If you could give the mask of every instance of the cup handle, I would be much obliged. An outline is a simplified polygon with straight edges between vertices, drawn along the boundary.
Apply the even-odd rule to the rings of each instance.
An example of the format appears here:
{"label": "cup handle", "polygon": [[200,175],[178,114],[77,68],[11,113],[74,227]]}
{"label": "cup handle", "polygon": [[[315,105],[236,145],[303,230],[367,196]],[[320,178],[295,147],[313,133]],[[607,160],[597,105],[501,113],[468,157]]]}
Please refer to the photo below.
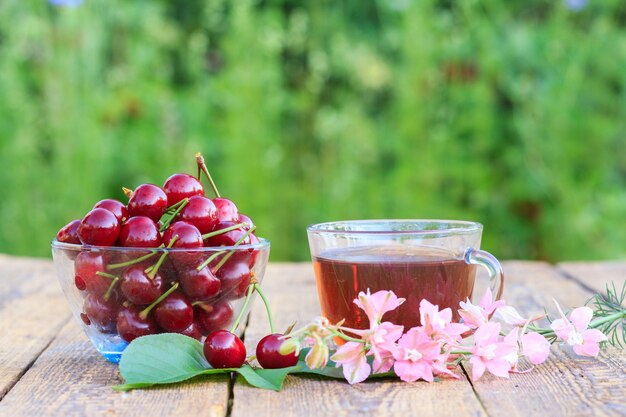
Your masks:
{"label": "cup handle", "polygon": [[464,259],[466,263],[478,265],[482,266],[488,270],[490,283],[490,288],[495,297],[494,300],[498,300],[502,297],[504,277],[502,268],[498,260],[488,252],[470,247],[466,250]]}

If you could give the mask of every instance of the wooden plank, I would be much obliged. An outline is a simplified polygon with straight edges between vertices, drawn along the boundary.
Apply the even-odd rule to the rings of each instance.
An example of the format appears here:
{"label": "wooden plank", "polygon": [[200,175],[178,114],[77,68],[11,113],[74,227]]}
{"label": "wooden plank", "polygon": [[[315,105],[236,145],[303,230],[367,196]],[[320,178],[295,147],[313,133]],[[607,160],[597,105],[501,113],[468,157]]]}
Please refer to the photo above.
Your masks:
{"label": "wooden plank", "polygon": [[[336,416],[359,415],[397,415],[482,416],[486,415],[468,382],[464,379],[459,381],[447,380],[433,384],[421,383],[410,384],[393,381],[374,381],[351,386],[344,382],[313,377],[290,377],[286,379],[283,391],[278,393],[253,388],[238,380],[235,385],[232,416],[263,416],[288,415],[308,416],[329,415]],[[306,323],[319,313],[316,288],[311,265],[307,264],[271,264],[267,271],[263,287],[270,301],[277,326],[282,331],[296,318],[300,324]],[[245,342],[249,352],[253,352],[259,339],[270,332],[263,304],[258,300],[253,309],[246,332]]]}
{"label": "wooden plank", "polygon": [[117,366],[107,362],[100,356],[73,319],[65,325],[57,337],[0,403],[0,415],[12,416],[37,416],[41,415],[78,416],[97,416],[106,414],[112,416],[188,416],[192,415],[225,416],[228,408],[229,380],[227,376],[214,377],[209,381],[171,385],[164,388],[134,391],[126,393],[112,391],[112,385],[121,383]]}
{"label": "wooden plank", "polygon": [[70,313],[56,278],[52,262],[46,260],[0,256],[0,263],[0,328],[0,387],[0,399],[4,396],[52,340],[64,323],[69,320]]}
{"label": "wooden plank", "polygon": [[626,281],[626,261],[604,261],[602,262],[566,262],[560,263],[556,266],[566,274],[583,284],[585,286],[598,292],[604,293],[607,284],[613,282],[618,292]]}
{"label": "wooden plank", "polygon": [[[584,358],[576,356],[568,346],[553,345],[550,359],[528,374],[513,375],[508,380],[486,375],[473,385],[489,415],[506,417],[536,415],[600,416],[626,416],[626,354],[623,350],[610,348],[602,352],[598,358]],[[555,268],[540,262],[504,262],[506,280],[504,298],[526,316],[541,314],[544,306],[554,315],[555,309],[552,298],[556,298],[564,308],[581,306],[591,294],[573,281],[560,275]]]}

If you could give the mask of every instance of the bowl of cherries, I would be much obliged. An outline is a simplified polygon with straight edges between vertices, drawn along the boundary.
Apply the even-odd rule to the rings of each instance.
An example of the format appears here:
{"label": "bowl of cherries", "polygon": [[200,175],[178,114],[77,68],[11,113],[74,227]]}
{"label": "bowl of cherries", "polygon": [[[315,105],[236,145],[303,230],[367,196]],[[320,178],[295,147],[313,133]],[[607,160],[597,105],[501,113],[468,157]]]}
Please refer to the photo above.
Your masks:
{"label": "bowl of cherries", "polygon": [[[247,290],[252,282],[261,282],[269,255],[270,241],[255,236],[256,227],[250,218],[240,212],[234,202],[219,195],[201,156],[197,154],[198,176],[176,173],[167,178],[162,187],[152,184],[141,184],[133,190],[125,189],[127,203],[112,199],[101,200],[81,219],[74,220],[60,229],[52,243],[52,252],[58,278],[71,310],[81,327],[102,356],[114,363],[119,362],[123,350],[134,338],[157,333],[179,333],[201,340],[210,333],[229,327],[242,312]],[[205,173],[217,197],[206,197],[200,178],[201,171]]]}

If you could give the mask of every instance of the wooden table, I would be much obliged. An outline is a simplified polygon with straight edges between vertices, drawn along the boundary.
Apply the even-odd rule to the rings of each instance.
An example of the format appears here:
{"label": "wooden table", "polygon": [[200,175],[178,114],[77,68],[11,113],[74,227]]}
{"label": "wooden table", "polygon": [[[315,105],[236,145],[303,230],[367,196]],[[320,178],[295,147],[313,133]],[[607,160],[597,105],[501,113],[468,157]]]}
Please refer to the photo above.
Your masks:
{"label": "wooden table", "polygon": [[[514,375],[508,380],[487,375],[472,385],[467,376],[469,369],[461,372],[462,380],[447,380],[430,384],[422,382],[410,384],[387,380],[351,386],[344,382],[313,377],[289,376],[282,392],[260,390],[222,376],[161,388],[123,393],[112,391],[111,386],[121,382],[116,366],[101,358],[71,317],[56,279],[51,261],[0,256],[0,416],[78,415],[165,416],[271,416],[312,415],[349,416],[359,415],[446,416],[626,416],[626,351],[614,348],[605,349],[598,358],[577,358],[569,348],[553,345],[550,359],[531,373]],[[542,312],[543,305],[553,309],[551,299],[555,296],[566,307],[582,305],[594,291],[603,291],[606,282],[612,280],[621,285],[626,277],[626,262],[580,263],[564,263],[553,266],[540,262],[504,261],[506,280],[504,296],[507,301],[529,315]],[[296,318],[302,324],[318,314],[317,296],[310,263],[296,264],[270,264],[263,285],[272,304],[278,326],[283,328]],[[251,350],[269,328],[260,302],[255,304],[245,335],[246,344]]]}

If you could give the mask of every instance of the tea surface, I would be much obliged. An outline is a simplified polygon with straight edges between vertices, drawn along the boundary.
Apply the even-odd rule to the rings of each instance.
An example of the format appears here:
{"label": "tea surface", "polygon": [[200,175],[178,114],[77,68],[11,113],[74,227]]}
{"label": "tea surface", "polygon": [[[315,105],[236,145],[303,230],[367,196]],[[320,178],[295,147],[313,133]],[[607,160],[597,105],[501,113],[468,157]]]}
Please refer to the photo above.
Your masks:
{"label": "tea surface", "polygon": [[463,259],[455,259],[449,252],[436,248],[412,247],[405,245],[396,246],[365,247],[342,249],[332,249],[313,259],[322,314],[333,323],[345,318],[345,326],[364,329],[369,327],[368,319],[364,312],[353,303],[359,292],[369,289],[373,293],[380,290],[393,290],[398,296],[406,299],[405,303],[395,310],[386,314],[382,320],[404,325],[406,329],[419,325],[419,302],[424,298],[443,309],[451,306],[453,313],[453,320],[458,320],[457,310],[459,302],[472,297],[476,266],[467,264]]}

